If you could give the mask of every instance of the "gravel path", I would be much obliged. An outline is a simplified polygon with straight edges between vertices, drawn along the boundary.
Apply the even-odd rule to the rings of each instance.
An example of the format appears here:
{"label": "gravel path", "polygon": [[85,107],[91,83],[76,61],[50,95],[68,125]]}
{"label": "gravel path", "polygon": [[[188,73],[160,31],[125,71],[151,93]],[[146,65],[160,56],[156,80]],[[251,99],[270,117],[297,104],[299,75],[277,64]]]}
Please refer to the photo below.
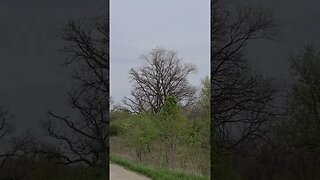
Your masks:
{"label": "gravel path", "polygon": [[110,180],[152,180],[148,178],[140,175],[134,172],[128,170],[120,166],[114,164],[110,164]]}

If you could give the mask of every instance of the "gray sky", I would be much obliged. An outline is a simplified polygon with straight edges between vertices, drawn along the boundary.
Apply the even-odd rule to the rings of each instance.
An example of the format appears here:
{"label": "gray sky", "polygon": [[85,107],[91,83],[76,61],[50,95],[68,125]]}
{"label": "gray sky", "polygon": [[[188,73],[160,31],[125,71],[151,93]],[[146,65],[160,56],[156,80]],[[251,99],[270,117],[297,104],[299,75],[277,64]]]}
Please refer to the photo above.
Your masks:
{"label": "gray sky", "polygon": [[0,52],[1,56],[0,61],[0,105],[8,109],[15,116],[14,121],[18,130],[29,128],[39,129],[38,122],[45,114],[50,109],[57,110],[57,113],[62,112],[66,109],[65,103],[66,99],[65,95],[70,83],[68,76],[61,65],[65,57],[59,55],[57,50],[62,48],[65,43],[57,38],[58,31],[71,19],[77,19],[90,18],[102,14],[105,9],[103,9],[106,2],[101,0],[97,1],[75,0],[61,1],[63,0],[51,1],[17,0],[0,0],[0,19],[1,23],[0,34]]}
{"label": "gray sky", "polygon": [[110,67],[111,72],[110,83],[111,94],[115,102],[119,102],[124,96],[128,96],[130,92],[131,84],[129,84],[128,73],[131,68],[142,66],[143,61],[138,58],[140,55],[148,53],[152,49],[158,46],[171,50],[177,51],[179,56],[183,58],[185,63],[186,62],[195,64],[198,69],[197,73],[191,75],[189,79],[191,83],[198,86],[201,79],[210,74],[210,0],[164,0],[160,1],[140,0],[110,0],[110,42],[111,62]]}
{"label": "gray sky", "polygon": [[267,40],[254,41],[248,45],[248,56],[255,69],[268,76],[284,79],[288,76],[288,58],[291,51],[295,53],[301,49],[305,43],[313,42],[319,49],[320,45],[320,24],[318,20],[320,16],[319,6],[320,2],[318,1],[283,0],[279,1],[280,0],[234,0],[243,3],[254,3],[268,7],[273,9],[274,15],[279,25],[279,33],[276,42]]}
{"label": "gray sky", "polygon": [[[48,109],[53,109],[59,112],[65,110],[65,93],[70,83],[67,75],[60,64],[64,57],[59,56],[57,50],[63,47],[63,42],[56,37],[59,30],[72,18],[82,19],[99,15],[104,12],[104,6],[107,1],[101,0],[97,1],[75,0],[61,1],[1,0],[0,5],[0,20],[2,24],[0,31],[0,104],[7,108],[16,116],[15,121],[18,128],[34,127]],[[193,62],[198,68],[198,73],[190,77],[191,83],[198,85],[201,78],[209,74],[209,25],[210,11],[209,0],[164,0],[160,1],[140,0],[111,0],[110,4],[111,16],[111,40],[110,44],[111,48],[111,94],[118,101],[129,94],[128,73],[130,67],[137,67],[142,64],[138,57],[143,54],[158,46],[178,51],[179,55],[184,58],[186,62]],[[320,25],[317,20],[320,14],[318,1],[283,0],[240,0],[246,2],[250,1],[272,7],[279,24],[280,33],[277,42],[265,41],[256,41],[250,44],[248,48],[250,60],[254,63],[254,67],[265,74],[276,77],[284,77],[287,73],[287,58],[290,51],[295,51],[301,48],[304,43],[313,42],[320,48]]]}

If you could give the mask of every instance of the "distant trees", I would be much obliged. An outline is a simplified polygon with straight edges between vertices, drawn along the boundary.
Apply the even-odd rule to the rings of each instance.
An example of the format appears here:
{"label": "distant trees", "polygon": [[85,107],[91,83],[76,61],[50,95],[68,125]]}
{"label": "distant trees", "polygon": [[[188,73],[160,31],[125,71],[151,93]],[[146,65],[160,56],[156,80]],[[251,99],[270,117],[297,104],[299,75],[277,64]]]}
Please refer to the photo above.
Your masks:
{"label": "distant trees", "polygon": [[136,69],[132,68],[129,73],[133,87],[131,93],[131,97],[125,97],[124,104],[129,107],[131,111],[136,113],[145,112],[158,113],[163,105],[167,96],[175,96],[180,104],[180,105],[185,107],[190,105],[194,101],[196,89],[188,83],[187,76],[196,70],[195,66],[191,64],[183,63],[182,60],[175,51],[171,51],[161,48],[154,49],[146,55],[141,56],[145,63],[144,65]]}
{"label": "distant trees", "polygon": [[318,139],[320,132],[320,52],[312,45],[306,45],[298,55],[292,56],[290,60],[291,64],[291,75],[293,82],[290,88],[290,92],[288,101],[289,103],[289,107],[290,123],[290,127],[295,132],[292,134],[294,136],[292,140],[296,143],[294,144],[306,148],[316,149],[320,148],[320,139]]}
{"label": "distant trees", "polygon": [[320,149],[320,80],[320,52],[313,44],[308,44],[297,53],[291,55],[290,59],[290,74],[292,82],[291,83],[288,90],[287,109],[288,109],[287,116],[282,122],[278,128],[279,133],[277,137],[281,140],[282,151],[286,154],[283,155],[285,160],[283,163],[287,165],[291,169],[289,174],[295,174],[296,177],[300,179],[311,179],[320,177],[319,169],[320,159],[319,161]]}

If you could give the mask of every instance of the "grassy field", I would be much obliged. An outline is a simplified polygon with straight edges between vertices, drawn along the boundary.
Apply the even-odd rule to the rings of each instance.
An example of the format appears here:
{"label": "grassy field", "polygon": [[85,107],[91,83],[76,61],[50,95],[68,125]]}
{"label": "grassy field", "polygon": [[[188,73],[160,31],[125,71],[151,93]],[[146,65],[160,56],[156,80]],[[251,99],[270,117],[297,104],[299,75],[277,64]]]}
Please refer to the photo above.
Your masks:
{"label": "grassy field", "polygon": [[[142,159],[142,163],[150,165],[154,167],[158,167],[167,169],[171,169],[175,171],[184,171],[201,176],[210,176],[210,160],[209,156],[210,151],[202,151],[198,149],[194,150],[182,147],[179,147],[179,153],[174,155],[174,159],[170,159],[169,163],[168,165],[163,157],[161,146],[161,142],[157,142],[152,146],[150,147],[151,151],[143,154]],[[129,160],[138,162],[139,160],[136,155],[135,151],[131,148],[127,146],[124,139],[120,137],[110,137],[110,154],[115,155],[119,157],[122,157]]]}
{"label": "grassy field", "polygon": [[184,172],[170,170],[162,168],[158,168],[152,167],[142,163],[139,163],[122,158],[118,156],[111,155],[110,158],[111,163],[114,163],[122,166],[126,168],[127,169],[134,171],[155,180],[180,180],[178,179],[185,180],[209,180],[210,178]]}
{"label": "grassy field", "polygon": [[208,111],[199,109],[199,111],[204,113],[196,116],[188,117],[186,112],[181,110],[179,105],[174,97],[168,97],[165,102],[160,112],[153,114],[148,113],[134,114],[123,111],[113,111],[112,118],[110,125],[110,154],[115,156],[124,158],[132,162],[139,162],[140,165],[132,164],[125,161],[119,161],[143,174],[154,179],[208,179],[210,175],[210,149],[209,138],[210,132],[209,127],[210,123],[210,119],[206,113]]}

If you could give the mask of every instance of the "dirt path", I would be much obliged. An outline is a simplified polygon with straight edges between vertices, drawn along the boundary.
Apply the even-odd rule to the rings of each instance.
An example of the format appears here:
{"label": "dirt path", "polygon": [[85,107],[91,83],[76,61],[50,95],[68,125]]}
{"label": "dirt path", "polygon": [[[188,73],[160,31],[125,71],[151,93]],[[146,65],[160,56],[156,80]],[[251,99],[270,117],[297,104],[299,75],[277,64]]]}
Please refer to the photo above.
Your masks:
{"label": "dirt path", "polygon": [[150,179],[145,177],[134,172],[129,171],[122,167],[114,164],[110,164],[110,180],[152,180]]}

